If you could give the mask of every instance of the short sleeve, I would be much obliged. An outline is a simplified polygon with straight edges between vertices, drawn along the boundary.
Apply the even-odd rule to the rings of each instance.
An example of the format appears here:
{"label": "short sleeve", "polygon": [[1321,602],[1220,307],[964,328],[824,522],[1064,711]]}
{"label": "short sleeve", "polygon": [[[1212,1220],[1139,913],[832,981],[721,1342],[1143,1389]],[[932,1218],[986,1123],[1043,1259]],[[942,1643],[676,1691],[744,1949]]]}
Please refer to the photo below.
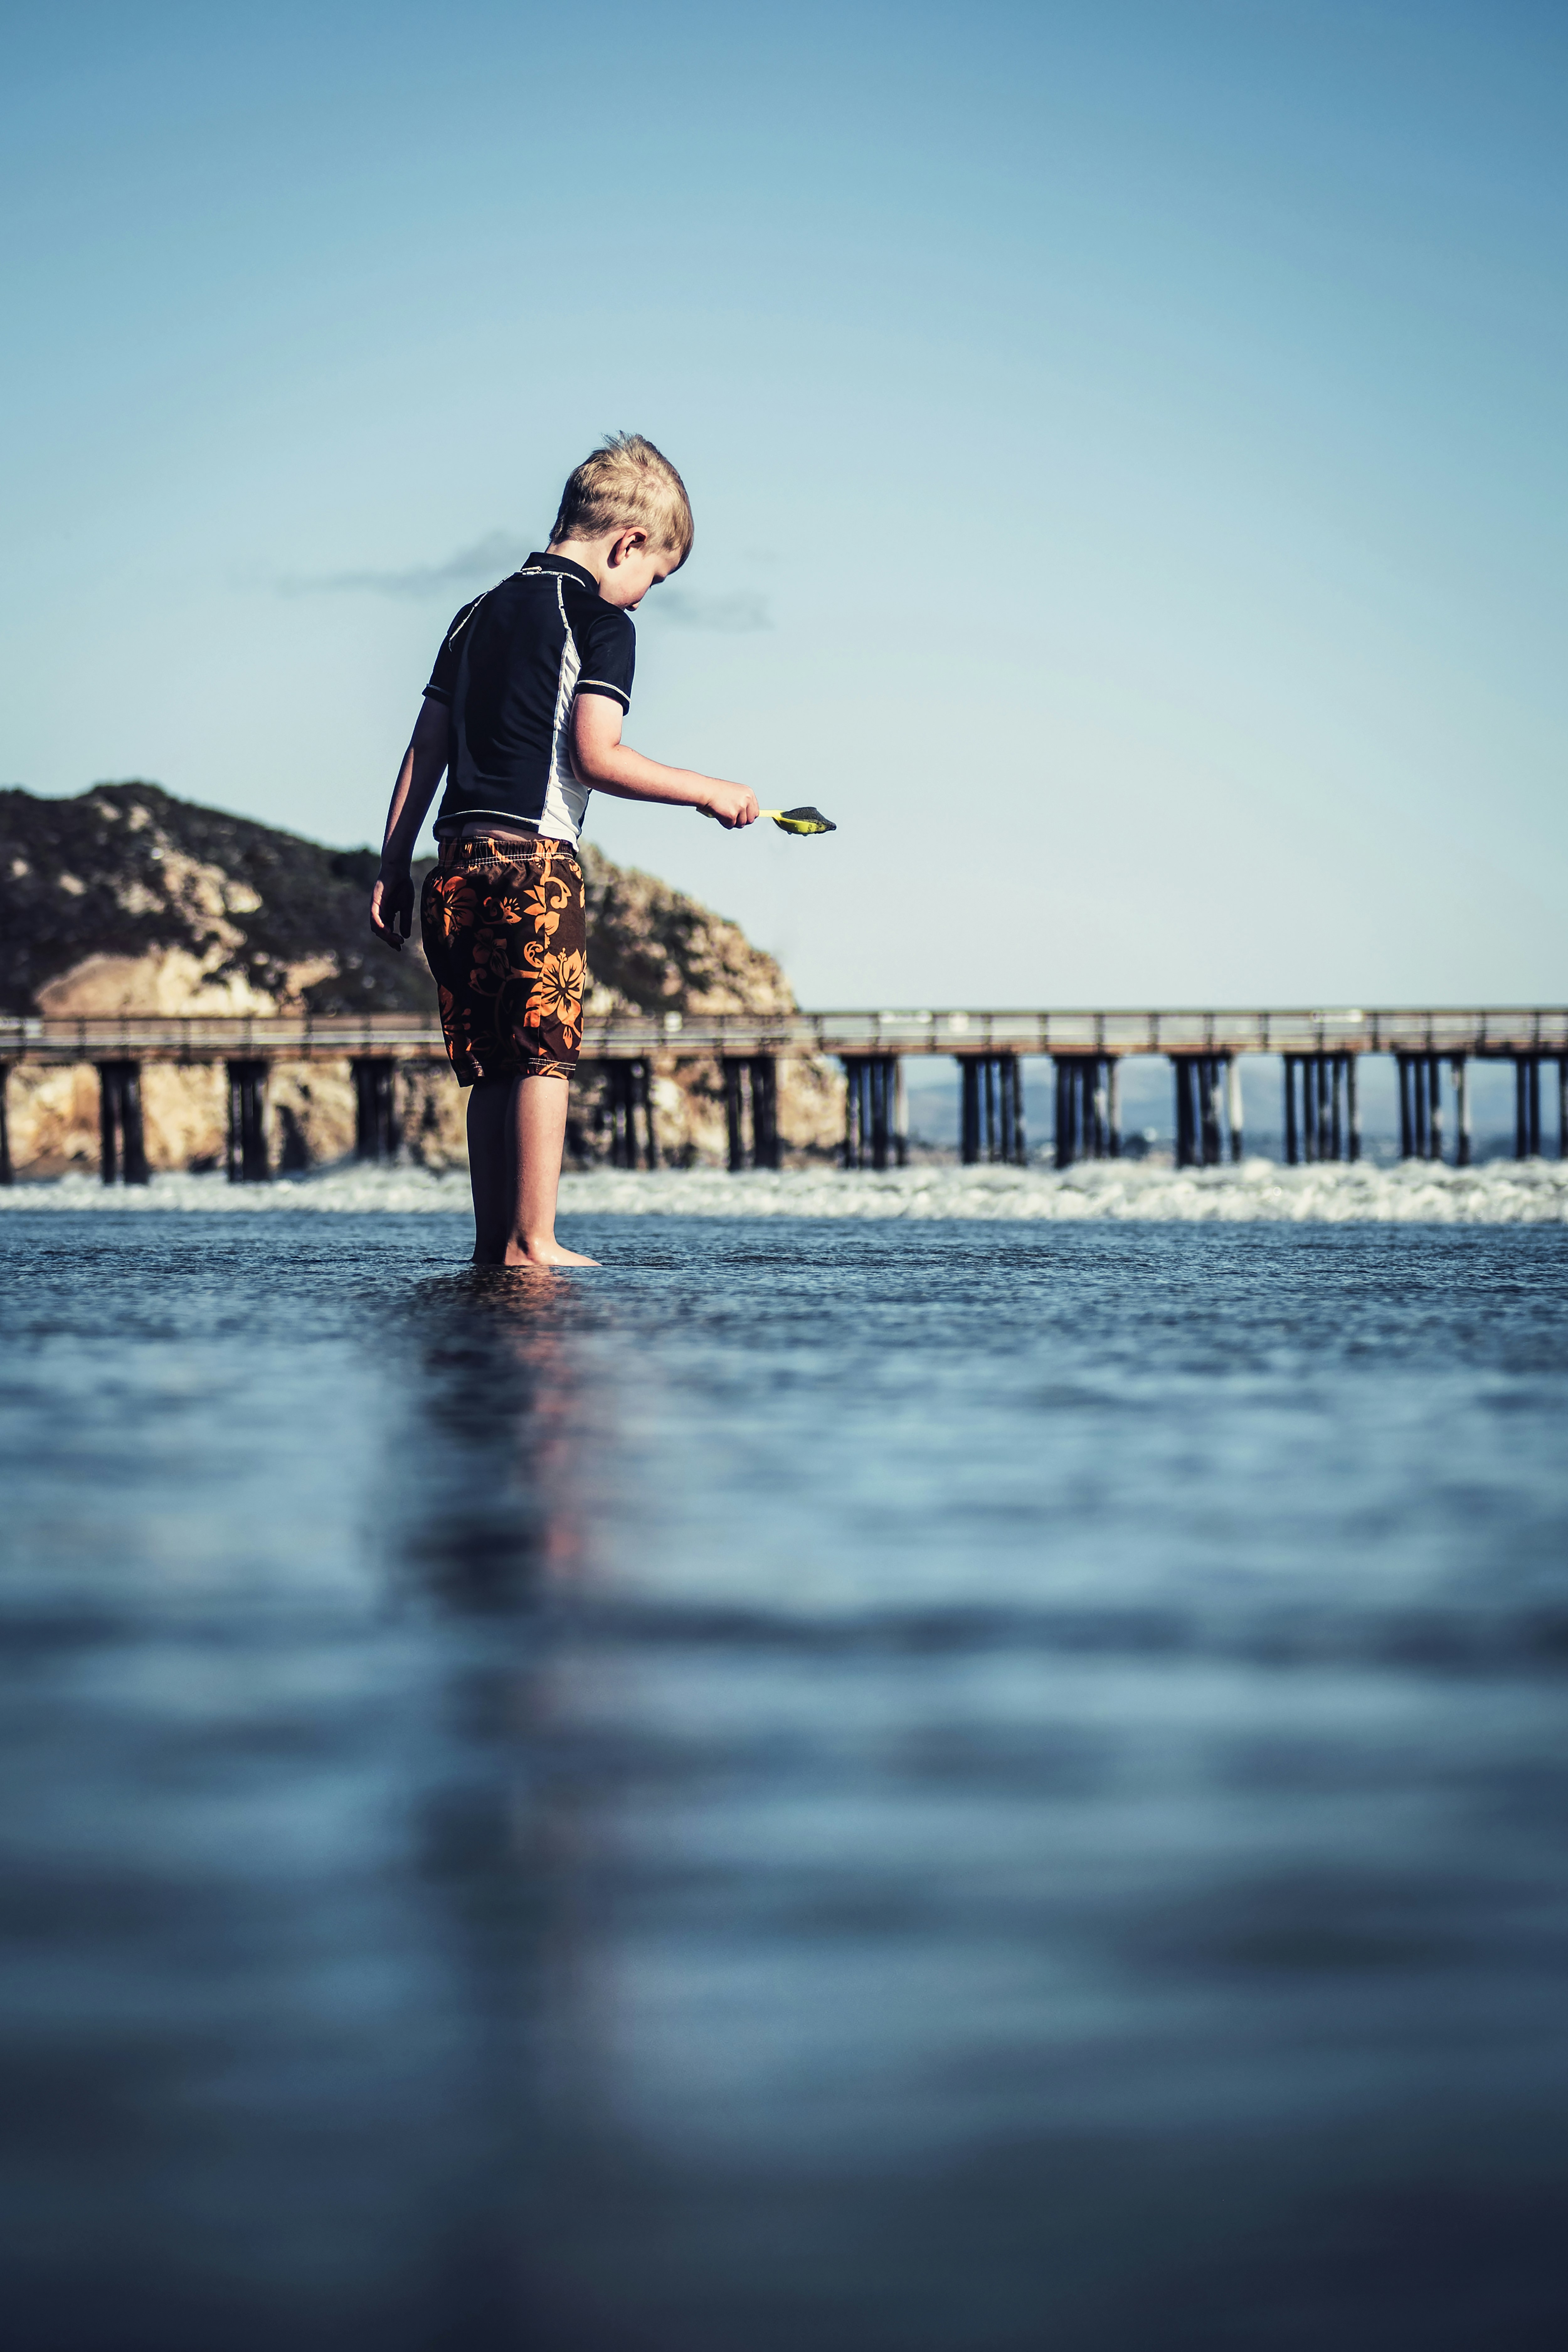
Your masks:
{"label": "short sleeve", "polygon": [[628,710],[635,668],[636,630],[627,612],[596,599],[591,616],[574,628],[581,665],[575,690],[579,694],[599,694],[616,700],[623,710]]}
{"label": "short sleeve", "polygon": [[469,601],[456,615],[437,653],[429,681],[424,690],[424,696],[447,707],[451,704],[466,625],[483,599],[482,595]]}

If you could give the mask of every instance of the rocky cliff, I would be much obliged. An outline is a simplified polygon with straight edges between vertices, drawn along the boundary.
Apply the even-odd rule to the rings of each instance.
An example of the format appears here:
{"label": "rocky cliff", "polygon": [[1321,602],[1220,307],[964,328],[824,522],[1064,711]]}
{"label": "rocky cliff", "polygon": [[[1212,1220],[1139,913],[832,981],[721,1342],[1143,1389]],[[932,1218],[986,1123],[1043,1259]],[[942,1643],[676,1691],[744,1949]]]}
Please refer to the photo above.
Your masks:
{"label": "rocky cliff", "polygon": [[[307,1008],[321,1014],[433,1009],[433,987],[417,948],[399,959],[371,936],[365,909],[378,859],[371,849],[335,851],[294,835],[181,800],[147,782],[99,785],[72,800],[0,791],[0,1009],[13,1013],[271,1013]],[[794,1007],[783,970],[730,922],[650,877],[616,866],[590,847],[584,854],[589,893],[590,1011],[780,1011]],[[94,1073],[23,1067],[11,1079],[12,1144],[20,1170],[46,1172],[97,1156]],[[268,1088],[275,1142],[299,1160],[330,1160],[353,1145],[353,1098],[347,1066],[279,1065]],[[150,1066],[145,1082],[149,1155],[153,1167],[210,1163],[222,1150],[221,1073]],[[662,1148],[673,1158],[721,1158],[724,1119],[717,1073],[708,1062],[662,1055],[655,1091]],[[781,1129],[790,1148],[814,1155],[831,1150],[840,1128],[841,1084],[827,1066],[804,1062],[781,1069]],[[405,1074],[404,1126],[412,1150],[437,1162],[462,1155],[461,1096],[444,1066]],[[574,1139],[581,1157],[594,1157],[605,1133],[594,1074],[585,1071],[577,1089]]]}

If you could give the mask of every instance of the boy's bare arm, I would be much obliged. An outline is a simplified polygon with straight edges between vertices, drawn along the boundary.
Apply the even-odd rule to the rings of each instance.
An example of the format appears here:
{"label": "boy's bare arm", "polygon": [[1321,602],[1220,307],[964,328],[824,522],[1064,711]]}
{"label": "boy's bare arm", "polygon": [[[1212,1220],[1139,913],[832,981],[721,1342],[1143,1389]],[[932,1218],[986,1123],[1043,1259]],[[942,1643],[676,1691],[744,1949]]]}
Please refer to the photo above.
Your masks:
{"label": "boy's bare arm", "polygon": [[582,783],[619,797],[695,806],[731,829],[754,823],[760,811],[756,798],[748,787],[656,762],[620,742],[623,711],[610,697],[580,694],[574,707],[572,744],[574,767]]}
{"label": "boy's bare arm", "polygon": [[370,915],[373,930],[398,952],[411,931],[413,914],[412,854],[422,825],[446,767],[447,755],[447,714],[445,707],[429,698],[424,700],[401,766],[389,808],[379,875],[373,889]]}

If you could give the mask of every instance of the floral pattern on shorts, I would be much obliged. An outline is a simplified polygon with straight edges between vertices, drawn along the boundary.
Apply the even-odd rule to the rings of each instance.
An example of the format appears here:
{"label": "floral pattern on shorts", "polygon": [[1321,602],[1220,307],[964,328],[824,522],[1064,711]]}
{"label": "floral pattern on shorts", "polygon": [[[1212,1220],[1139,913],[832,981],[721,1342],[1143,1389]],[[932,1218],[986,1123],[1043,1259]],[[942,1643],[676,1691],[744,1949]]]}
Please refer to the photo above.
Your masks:
{"label": "floral pattern on shorts", "polygon": [[452,1066],[460,1084],[547,1075],[571,1077],[581,1043],[582,999],[586,978],[584,887],[580,866],[569,844],[554,841],[522,842],[474,835],[447,843],[422,890],[421,921],[426,957],[437,982],[443,1034]]}

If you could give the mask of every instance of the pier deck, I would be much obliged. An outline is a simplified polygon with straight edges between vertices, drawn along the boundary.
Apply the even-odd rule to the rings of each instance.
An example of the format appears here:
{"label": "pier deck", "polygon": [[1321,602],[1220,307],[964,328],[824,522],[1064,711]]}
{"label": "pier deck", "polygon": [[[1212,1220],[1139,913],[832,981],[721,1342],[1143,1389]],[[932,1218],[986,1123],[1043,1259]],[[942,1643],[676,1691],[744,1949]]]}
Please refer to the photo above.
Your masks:
{"label": "pier deck", "polygon": [[[741,1056],[777,1054],[837,1056],[1009,1055],[1127,1056],[1179,1055],[1417,1053],[1484,1057],[1568,1054],[1568,1007],[1101,1011],[1060,1010],[826,1011],[785,1014],[614,1015],[584,1021],[583,1059],[639,1059],[654,1052]],[[434,1016],[161,1016],[121,1014],[78,1017],[0,1017],[0,1059],[71,1064],[123,1058],[201,1062],[254,1056],[272,1060],[442,1056],[441,1032]]]}

